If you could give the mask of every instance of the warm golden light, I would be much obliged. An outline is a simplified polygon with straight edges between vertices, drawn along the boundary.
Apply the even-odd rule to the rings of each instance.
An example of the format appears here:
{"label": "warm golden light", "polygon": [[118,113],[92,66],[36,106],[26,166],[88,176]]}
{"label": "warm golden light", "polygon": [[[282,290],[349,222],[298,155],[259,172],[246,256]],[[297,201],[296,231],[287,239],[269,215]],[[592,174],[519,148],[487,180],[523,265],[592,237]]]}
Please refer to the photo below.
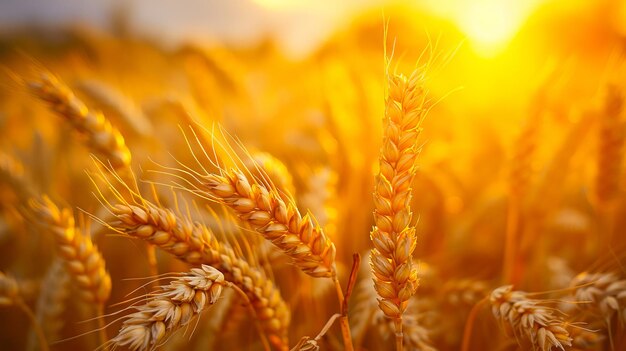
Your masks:
{"label": "warm golden light", "polygon": [[468,38],[473,49],[481,56],[491,57],[502,51],[516,34],[534,9],[540,4],[541,0],[445,0],[441,1],[429,1],[424,4],[430,10],[454,21]]}
{"label": "warm golden light", "polygon": [[626,350],[626,129],[626,0],[187,0],[88,1],[72,0],[0,1],[0,350],[258,351],[313,350],[348,351],[373,350],[383,351]]}

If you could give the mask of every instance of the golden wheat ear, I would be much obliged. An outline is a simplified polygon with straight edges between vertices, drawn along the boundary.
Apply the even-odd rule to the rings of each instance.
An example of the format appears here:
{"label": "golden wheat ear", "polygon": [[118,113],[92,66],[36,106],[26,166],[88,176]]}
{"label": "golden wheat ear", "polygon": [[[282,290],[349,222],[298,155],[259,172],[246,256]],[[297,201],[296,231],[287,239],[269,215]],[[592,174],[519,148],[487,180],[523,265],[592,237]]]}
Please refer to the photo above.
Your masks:
{"label": "golden wheat ear", "polygon": [[43,102],[47,103],[50,109],[65,119],[82,135],[87,146],[104,159],[111,163],[114,167],[119,169],[129,167],[131,160],[131,154],[120,131],[100,112],[91,110],[60,80],[49,72],[41,72],[38,77],[26,83],[31,93]]}
{"label": "golden wheat ear", "polygon": [[421,130],[420,125],[427,111],[423,71],[415,70],[409,77],[393,74],[388,75],[388,96],[386,100],[383,143],[379,159],[380,169],[376,179],[373,197],[375,206],[374,216],[375,224],[370,235],[374,247],[371,253],[370,263],[373,274],[374,285],[379,297],[379,307],[387,317],[395,320],[398,351],[402,349],[402,316],[410,298],[415,292],[418,286],[417,267],[412,258],[416,245],[416,236],[410,207],[411,193],[410,185],[417,171],[416,163],[420,148],[418,140]]}
{"label": "golden wheat ear", "polygon": [[153,350],[157,347],[163,345],[171,334],[180,328],[188,325],[211,305],[217,302],[224,287],[228,285],[223,276],[217,269],[207,265],[202,265],[201,268],[192,268],[190,272],[182,273],[167,285],[160,286],[158,290],[147,295],[147,299],[144,304],[131,307],[137,311],[126,317],[118,334],[109,341],[110,346],[117,347],[125,346],[132,350]]}
{"label": "golden wheat ear", "polygon": [[221,242],[209,227],[177,209],[173,210],[163,206],[157,202],[153,203],[144,198],[133,185],[120,178],[113,170],[109,169],[113,177],[102,177],[107,183],[113,195],[106,197],[99,192],[100,200],[108,209],[113,218],[98,220],[116,232],[144,240],[183,261],[193,265],[211,265],[223,273],[226,281],[230,282],[243,291],[251,303],[254,310],[254,315],[258,320],[264,333],[268,336],[270,342],[278,349],[283,350],[288,347],[288,332],[291,316],[290,311],[276,286],[267,274],[253,262],[247,260],[227,243]]}
{"label": "golden wheat ear", "polygon": [[241,220],[249,225],[293,260],[294,264],[307,274],[314,277],[325,277],[336,278],[335,258],[336,249],[334,244],[310,214],[302,215],[295,205],[292,195],[279,191],[265,171],[253,161],[255,168],[251,169],[246,167],[244,159],[252,159],[247,150],[224,131],[212,133],[212,156],[208,154],[194,131],[192,130],[200,152],[194,151],[188,138],[190,149],[199,167],[200,172],[182,164],[180,169],[168,169],[165,173],[169,172],[183,181],[178,186],[204,198],[223,205],[233,210]]}
{"label": "golden wheat ear", "polygon": [[40,198],[34,198],[29,201],[30,209],[35,220],[53,234],[58,247],[58,251],[65,263],[65,267],[75,283],[80,289],[80,296],[87,302],[96,303],[101,309],[110,296],[111,288],[111,278],[106,268],[104,258],[98,249],[93,243],[89,235],[76,228],[73,213],[69,208],[60,208],[48,197],[44,195]]}

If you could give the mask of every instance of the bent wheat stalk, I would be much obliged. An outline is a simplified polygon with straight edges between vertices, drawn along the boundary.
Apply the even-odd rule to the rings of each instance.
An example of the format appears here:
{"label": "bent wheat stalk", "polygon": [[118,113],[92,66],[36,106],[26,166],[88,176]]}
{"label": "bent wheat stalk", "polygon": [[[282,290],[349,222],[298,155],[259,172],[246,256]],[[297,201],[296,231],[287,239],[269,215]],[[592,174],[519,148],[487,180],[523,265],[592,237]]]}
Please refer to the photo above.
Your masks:
{"label": "bent wheat stalk", "polygon": [[423,72],[416,70],[408,77],[393,74],[388,76],[388,96],[386,101],[383,144],[380,155],[380,171],[376,178],[374,193],[375,209],[374,213],[375,225],[370,233],[373,246],[370,262],[373,275],[374,285],[379,297],[379,307],[387,317],[393,319],[396,329],[396,340],[397,350],[401,350],[403,341],[402,328],[402,315],[407,306],[409,298],[414,294],[418,286],[417,267],[413,262],[412,256],[416,245],[415,227],[411,224],[412,214],[409,206],[411,198],[411,183],[417,171],[416,162],[420,149],[417,140],[421,130],[420,125],[427,111],[424,106],[426,97],[423,85]]}

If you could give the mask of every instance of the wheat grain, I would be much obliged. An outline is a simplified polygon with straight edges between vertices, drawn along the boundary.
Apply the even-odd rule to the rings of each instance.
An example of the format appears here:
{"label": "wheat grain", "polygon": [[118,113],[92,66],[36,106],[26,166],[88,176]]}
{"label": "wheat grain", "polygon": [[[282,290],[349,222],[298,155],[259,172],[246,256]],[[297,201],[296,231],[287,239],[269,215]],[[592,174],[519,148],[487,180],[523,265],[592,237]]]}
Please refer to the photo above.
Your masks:
{"label": "wheat grain", "polygon": [[43,101],[49,104],[50,108],[55,112],[66,119],[80,134],[84,135],[88,146],[107,160],[116,168],[125,168],[130,165],[131,155],[122,135],[99,111],[92,111],[79,99],[75,95],[66,85],[50,73],[43,73],[28,85],[33,94]]}
{"label": "wheat grain", "polygon": [[155,292],[148,294],[145,304],[133,307],[136,311],[126,317],[119,332],[109,343],[114,346],[126,346],[132,350],[153,350],[165,342],[170,334],[193,321],[202,312],[217,301],[225,284],[224,277],[217,269],[203,264],[200,268],[192,268],[190,272],[181,274],[174,280],[167,285],[162,286]]}

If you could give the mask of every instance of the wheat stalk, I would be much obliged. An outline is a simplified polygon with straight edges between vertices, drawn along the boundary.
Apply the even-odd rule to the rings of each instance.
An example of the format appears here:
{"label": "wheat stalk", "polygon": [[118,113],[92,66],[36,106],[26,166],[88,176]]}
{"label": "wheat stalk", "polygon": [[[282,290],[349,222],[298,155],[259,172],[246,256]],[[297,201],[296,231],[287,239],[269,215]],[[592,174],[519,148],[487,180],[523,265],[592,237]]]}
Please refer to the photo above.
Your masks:
{"label": "wheat stalk", "polygon": [[[70,295],[70,291],[68,286],[70,282],[70,278],[61,259],[55,259],[43,279],[42,284],[41,291],[38,298],[35,311],[37,320],[42,327],[47,340],[55,340],[59,339],[59,331],[63,328],[64,322],[62,315],[65,309],[65,305],[66,301]],[[27,349],[34,350],[33,340],[36,335],[30,335]]]}
{"label": "wheat stalk", "polygon": [[108,342],[115,347],[126,346],[132,350],[153,350],[164,343],[169,335],[178,329],[189,324],[205,310],[217,301],[224,286],[228,286],[223,275],[216,269],[207,265],[202,265],[201,268],[192,268],[190,272],[177,274],[175,279],[167,285],[162,286],[155,292],[148,294],[146,303],[132,308],[137,310],[125,318],[118,334]]}
{"label": "wheat stalk", "polygon": [[503,328],[509,333],[509,332],[519,340],[524,339],[531,343],[533,348],[537,348],[543,351],[551,351],[553,348],[565,350],[565,346],[572,346],[572,340],[567,329],[568,324],[563,321],[560,317],[555,315],[555,309],[546,306],[544,301],[529,298],[525,292],[518,291],[514,291],[511,285],[496,288],[491,294],[489,300],[491,304],[493,314]]}
{"label": "wheat stalk", "polygon": [[605,206],[615,200],[620,195],[620,184],[625,132],[622,114],[624,103],[624,95],[621,89],[614,85],[609,85],[606,89],[604,108],[600,117],[598,140],[599,145],[598,150],[597,171],[594,190],[594,198],[600,206]]}
{"label": "wheat stalk", "polygon": [[415,228],[411,225],[412,214],[409,206],[411,198],[411,183],[417,171],[416,162],[420,149],[417,140],[421,130],[419,126],[426,112],[424,107],[425,95],[423,84],[424,77],[421,71],[416,70],[408,77],[394,74],[388,76],[388,94],[385,111],[383,144],[380,154],[380,171],[376,178],[374,193],[375,209],[374,213],[375,225],[370,234],[374,247],[372,251],[370,263],[373,274],[374,285],[379,297],[379,307],[387,317],[393,319],[396,326],[397,349],[402,350],[402,314],[406,308],[410,298],[415,292],[418,285],[417,268],[412,259],[416,244]]}
{"label": "wheat stalk", "polygon": [[31,92],[41,100],[49,104],[50,108],[55,112],[66,119],[79,133],[85,136],[85,140],[89,147],[109,161],[114,168],[125,168],[130,165],[131,155],[122,135],[99,111],[90,110],[66,85],[53,75],[48,73],[42,73],[39,77],[28,84]]}

